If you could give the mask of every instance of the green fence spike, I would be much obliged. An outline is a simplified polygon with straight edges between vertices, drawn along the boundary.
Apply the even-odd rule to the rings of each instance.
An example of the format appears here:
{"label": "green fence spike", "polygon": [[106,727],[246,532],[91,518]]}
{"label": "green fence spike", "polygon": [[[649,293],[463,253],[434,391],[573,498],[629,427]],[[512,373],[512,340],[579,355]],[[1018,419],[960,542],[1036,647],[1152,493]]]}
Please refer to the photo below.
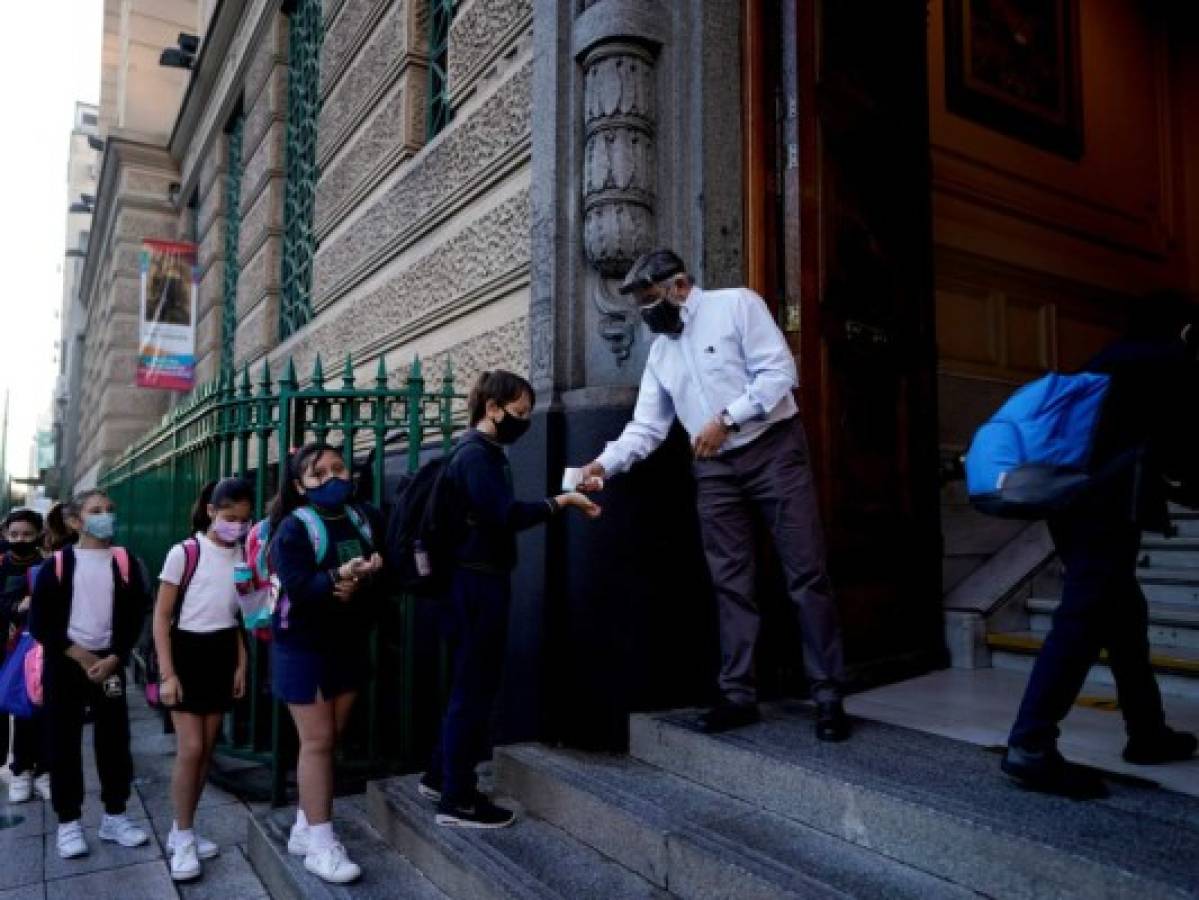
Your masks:
{"label": "green fence spike", "polygon": [[269,359],[264,359],[260,379],[258,383],[259,391],[259,396],[270,396],[272,384]]}
{"label": "green fence spike", "polygon": [[280,390],[286,389],[293,391],[298,387],[298,380],[293,357],[289,357],[284,375],[280,382]]}
{"label": "green fence spike", "polygon": [[315,358],[312,376],[312,386],[318,390],[323,390],[325,379],[322,360],[320,353],[318,353]]}
{"label": "green fence spike", "polygon": [[388,372],[386,366],[386,361],[385,354],[380,354],[378,361],[375,381],[377,389],[386,390],[388,385],[389,379]]}
{"label": "green fence spike", "polygon": [[413,361],[410,368],[410,378],[417,379],[422,379],[422,369],[419,355],[414,355]]}
{"label": "green fence spike", "polygon": [[344,366],[342,379],[344,389],[352,391],[355,387],[355,380],[354,371],[351,354],[347,353]]}
{"label": "green fence spike", "polygon": [[252,396],[252,384],[248,362],[243,369],[243,376],[240,388],[240,393],[242,397],[248,397]]}

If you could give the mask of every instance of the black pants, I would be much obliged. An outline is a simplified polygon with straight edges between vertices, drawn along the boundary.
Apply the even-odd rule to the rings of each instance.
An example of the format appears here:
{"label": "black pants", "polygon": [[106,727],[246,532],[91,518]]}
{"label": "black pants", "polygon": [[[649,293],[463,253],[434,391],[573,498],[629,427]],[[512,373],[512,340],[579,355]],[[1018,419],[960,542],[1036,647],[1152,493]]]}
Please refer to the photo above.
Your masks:
{"label": "black pants", "polygon": [[434,749],[429,771],[435,777],[441,776],[443,799],[447,804],[468,803],[478,787],[474,768],[487,752],[491,714],[501,680],[506,647],[511,593],[509,576],[457,570],[443,614],[443,627],[451,654],[452,688],[439,737]]}
{"label": "black pants", "polygon": [[44,708],[36,708],[31,718],[14,718],[12,743],[13,755],[11,769],[13,776],[31,772],[36,777],[48,772],[50,759],[47,722]]}
{"label": "black pants", "polygon": [[724,698],[737,703],[757,702],[754,656],[760,628],[759,608],[754,595],[756,548],[752,538],[754,517],[758,517],[770,531],[801,632],[805,669],[812,697],[819,702],[839,699],[844,678],[841,630],[826,565],[824,540],[805,432],[798,416],[770,428],[750,444],[709,460],[697,460],[694,467],[703,544],[718,604],[722,664],[719,685]]}
{"label": "black pants", "polygon": [[1077,509],[1050,521],[1050,530],[1065,571],[1061,601],[1032,672],[1008,743],[1033,751],[1053,748],[1059,735],[1059,724],[1068,714],[1101,650],[1106,648],[1128,734],[1151,734],[1165,726],[1162,702],[1150,661],[1147,603],[1135,575],[1141,535],[1138,527],[1130,521],[1128,501],[1120,491],[1114,491],[1082,503]]}
{"label": "black pants", "polygon": [[[45,711],[49,723],[51,754],[51,786],[53,806],[60,824],[80,819],[84,793],[82,762],[82,736],[85,708],[90,707],[94,710],[94,751],[101,787],[101,798],[106,813],[113,815],[124,813],[131,790],[132,768],[128,714],[125,696],[106,698],[103,687],[88,680],[81,666],[64,656],[51,661],[48,654],[46,662]],[[125,686],[125,672],[120,671],[122,682]]]}

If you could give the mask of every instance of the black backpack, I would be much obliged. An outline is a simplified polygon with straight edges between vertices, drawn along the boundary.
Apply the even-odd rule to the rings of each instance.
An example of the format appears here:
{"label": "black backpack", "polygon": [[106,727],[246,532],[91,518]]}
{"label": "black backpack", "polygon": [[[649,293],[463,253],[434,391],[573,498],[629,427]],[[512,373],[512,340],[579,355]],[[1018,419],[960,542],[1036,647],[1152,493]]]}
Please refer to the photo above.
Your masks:
{"label": "black backpack", "polygon": [[448,474],[448,466],[457,451],[456,447],[448,454],[425,463],[416,473],[404,476],[397,485],[388,526],[385,551],[387,563],[400,590],[417,596],[436,597],[448,592],[453,565],[454,543],[465,527],[465,509],[459,498],[459,493]]}

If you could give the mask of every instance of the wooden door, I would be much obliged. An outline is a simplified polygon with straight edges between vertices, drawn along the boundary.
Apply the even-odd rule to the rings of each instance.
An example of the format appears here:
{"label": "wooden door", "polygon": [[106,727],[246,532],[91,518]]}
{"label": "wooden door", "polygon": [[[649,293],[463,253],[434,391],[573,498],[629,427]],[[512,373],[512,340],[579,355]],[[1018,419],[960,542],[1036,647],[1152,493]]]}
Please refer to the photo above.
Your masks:
{"label": "wooden door", "polygon": [[746,7],[747,209],[751,282],[773,302],[797,354],[801,378],[801,404],[820,486],[831,568],[842,611],[848,661],[858,676],[870,681],[889,679],[937,664],[944,657],[940,607],[940,541],[938,503],[926,49],[925,0],[749,0]]}

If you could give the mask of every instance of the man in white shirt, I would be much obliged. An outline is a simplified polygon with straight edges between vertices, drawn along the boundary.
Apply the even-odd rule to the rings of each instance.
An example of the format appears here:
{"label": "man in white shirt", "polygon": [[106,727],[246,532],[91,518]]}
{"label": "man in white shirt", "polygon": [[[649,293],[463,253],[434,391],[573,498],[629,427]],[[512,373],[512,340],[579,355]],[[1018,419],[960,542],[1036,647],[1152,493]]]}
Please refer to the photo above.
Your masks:
{"label": "man in white shirt", "polygon": [[824,544],[804,430],[792,392],[797,383],[796,365],[785,339],[760,296],[747,289],[702,291],[688,274],[682,260],[670,250],[657,250],[640,257],[629,272],[620,291],[634,296],[644,321],[658,336],[650,350],[632,420],[595,461],[584,467],[585,488],[597,486],[594,479],[620,474],[662,445],[676,416],[692,438],[699,512],[704,548],[718,599],[722,661],[719,685],[723,700],[700,719],[704,730],[717,733],[759,720],[753,655],[761,622],[754,594],[755,548],[752,535],[755,514],[770,528],[802,633],[805,669],[817,708],[817,736],[826,741],[845,740],[849,730],[841,702],[843,659],[840,627],[825,564]]}

